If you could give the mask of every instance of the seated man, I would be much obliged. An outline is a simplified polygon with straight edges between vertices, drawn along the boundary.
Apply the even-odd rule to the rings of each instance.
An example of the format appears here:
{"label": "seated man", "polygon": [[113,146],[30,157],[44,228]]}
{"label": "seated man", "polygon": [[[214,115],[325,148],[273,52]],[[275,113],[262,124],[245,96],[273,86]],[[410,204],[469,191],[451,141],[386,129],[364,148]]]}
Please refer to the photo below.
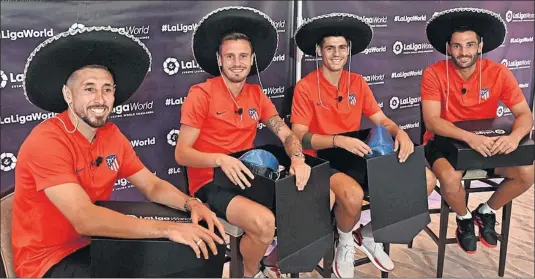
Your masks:
{"label": "seated man", "polygon": [[[487,202],[480,205],[471,213],[465,204],[466,193],[460,182],[464,171],[456,171],[446,158],[446,154],[433,142],[434,134],[463,141],[485,157],[511,153],[517,148],[520,140],[528,134],[534,125],[530,109],[518,84],[510,70],[505,66],[487,59],[483,59],[482,55],[500,46],[504,39],[506,31],[505,23],[498,14],[482,9],[461,8],[441,12],[431,19],[427,27],[427,35],[434,48],[445,55],[446,59],[431,65],[425,70],[422,78],[421,93],[423,116],[427,130],[424,139],[427,159],[440,182],[441,195],[457,214],[457,222],[456,239],[462,249],[469,254],[475,253],[478,239],[475,235],[474,222],[479,228],[479,236],[483,246],[492,247],[497,246],[496,219],[494,212],[533,186],[534,172],[533,165],[525,166],[497,168],[488,172],[506,177]],[[499,100],[509,107],[515,118],[512,132],[508,135],[496,137],[487,137],[463,130],[451,123],[460,121],[495,118]]]}
{"label": "seated man", "polygon": [[[15,273],[20,277],[91,277],[90,236],[98,236],[133,239],[144,238],[166,238],[192,247],[198,258],[203,254],[205,259],[209,257],[208,249],[217,254],[215,241],[223,245],[224,241],[213,232],[215,225],[224,236],[224,228],[212,212],[201,203],[179,191],[175,186],[158,178],[144,166],[137,156],[129,141],[114,124],[106,121],[114,105],[119,105],[129,98],[138,88],[150,67],[151,55],[139,40],[108,28],[98,31],[88,28],[75,33],[62,33],[39,45],[28,59],[24,90],[25,95],[31,103],[44,110],[59,113],[54,117],[42,122],[33,129],[20,148],[15,176],[15,187],[13,209],[12,240]],[[114,182],[125,177],[152,201],[174,208],[191,212],[193,224],[140,219],[130,217],[94,204],[96,200],[108,200],[113,190]],[[198,220],[206,220],[209,230],[197,225]]]}
{"label": "seated man", "polygon": [[[301,139],[306,152],[314,156],[317,150],[335,147],[342,148],[359,156],[364,156],[372,153],[370,147],[358,139],[339,135],[347,132],[359,130],[363,113],[373,124],[385,126],[391,135],[395,137],[395,151],[399,152],[399,161],[404,163],[414,150],[414,146],[407,133],[402,130],[382,112],[365,80],[359,75],[343,69],[348,59],[366,49],[372,38],[372,28],[355,15],[335,13],[317,17],[300,26],[295,35],[296,44],[305,54],[321,58],[323,66],[307,75],[297,83],[294,92],[291,117],[292,130]],[[369,224],[356,230],[353,236],[351,232],[359,220],[364,193],[360,182],[343,173],[333,169],[330,179],[330,186],[335,195],[335,214],[339,237],[333,269],[336,276],[345,278],[353,277],[355,246],[367,255],[375,266],[386,273],[394,269],[394,265],[381,244],[374,242]],[[436,182],[434,175],[426,168],[428,195],[432,192]]]}
{"label": "seated man", "polygon": [[[296,186],[300,191],[307,183],[311,169],[305,162],[301,144],[297,138],[279,116],[275,107],[260,86],[246,83],[246,78],[264,71],[271,63],[277,47],[278,37],[276,28],[268,16],[257,10],[249,8],[222,8],[211,13],[201,21],[193,35],[193,51],[197,62],[204,71],[216,77],[192,86],[182,107],[181,116],[181,127],[175,153],[176,163],[188,167],[188,176],[190,187],[190,193],[210,205],[217,215],[244,229],[245,233],[240,242],[240,249],[244,262],[244,277],[263,276],[258,264],[273,239],[275,231],[275,218],[271,210],[256,202],[241,196],[239,187],[243,189],[252,186],[248,180],[254,178],[250,170],[238,159],[227,154],[252,148],[257,131],[257,126],[260,120],[283,142],[286,152],[291,158],[290,173],[296,175]],[[212,182],[215,167],[220,167],[232,182],[236,185],[236,189],[222,188]],[[250,69],[254,63],[256,69]]]}

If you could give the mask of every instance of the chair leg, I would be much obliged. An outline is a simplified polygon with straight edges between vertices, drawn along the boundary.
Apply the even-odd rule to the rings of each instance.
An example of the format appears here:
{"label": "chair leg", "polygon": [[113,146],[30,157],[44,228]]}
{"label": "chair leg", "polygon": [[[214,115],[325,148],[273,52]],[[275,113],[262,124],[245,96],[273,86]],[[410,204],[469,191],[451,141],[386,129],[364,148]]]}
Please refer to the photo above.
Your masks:
{"label": "chair leg", "polygon": [[230,273],[230,277],[233,278],[243,278],[244,271],[243,268],[243,259],[239,249],[241,237],[236,237],[230,236],[230,248],[231,252]]}
{"label": "chair leg", "polygon": [[412,248],[414,239],[412,240],[408,243],[408,247],[409,249]]}
{"label": "chair leg", "polygon": [[328,250],[324,257],[323,262],[323,270],[322,274],[321,274],[323,278],[330,278],[332,273],[332,266],[334,261],[335,249],[334,243],[333,241],[333,246],[330,248]]}
{"label": "chair leg", "polygon": [[290,278],[299,278],[299,273],[290,273]]}
{"label": "chair leg", "polygon": [[465,199],[465,205],[468,206],[469,196],[470,193],[468,192],[469,191],[467,190],[471,188],[471,180],[465,180],[463,181],[466,194]]}
{"label": "chair leg", "polygon": [[510,221],[512,210],[512,201],[505,205],[502,209],[502,223],[501,236],[502,238],[500,242],[499,268],[498,274],[501,278],[504,276],[506,261],[507,252],[508,240],[510,225]]}
{"label": "chair leg", "polygon": [[447,231],[449,215],[449,206],[446,201],[442,198],[441,210],[440,217],[439,238],[438,247],[437,272],[437,278],[442,278],[444,265],[445,253],[447,235]]}
{"label": "chair leg", "polygon": [[[388,243],[384,243],[384,250],[387,255],[389,255],[390,248],[390,244]],[[387,278],[389,277],[389,273],[387,272],[385,272],[381,271],[381,278]]]}

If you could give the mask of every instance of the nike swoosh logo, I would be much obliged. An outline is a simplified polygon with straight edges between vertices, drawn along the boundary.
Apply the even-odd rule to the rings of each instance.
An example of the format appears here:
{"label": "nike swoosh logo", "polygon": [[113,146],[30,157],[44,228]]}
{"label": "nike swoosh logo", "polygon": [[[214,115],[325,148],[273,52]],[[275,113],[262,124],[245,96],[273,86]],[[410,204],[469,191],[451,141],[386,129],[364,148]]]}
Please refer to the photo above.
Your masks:
{"label": "nike swoosh logo", "polygon": [[222,112],[216,112],[216,115],[220,115],[226,113],[226,111]]}

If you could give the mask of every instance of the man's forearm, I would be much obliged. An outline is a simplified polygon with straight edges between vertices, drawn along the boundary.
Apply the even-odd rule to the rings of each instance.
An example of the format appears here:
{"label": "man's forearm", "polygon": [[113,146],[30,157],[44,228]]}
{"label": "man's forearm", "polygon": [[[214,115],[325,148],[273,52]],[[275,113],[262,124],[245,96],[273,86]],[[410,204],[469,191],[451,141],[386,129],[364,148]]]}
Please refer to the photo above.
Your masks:
{"label": "man's forearm", "polygon": [[444,120],[439,117],[434,117],[426,122],[426,128],[434,134],[455,139],[457,140],[466,142],[468,138],[472,133],[464,130],[457,127],[452,123],[448,121]]}
{"label": "man's forearm", "polygon": [[154,202],[165,205],[169,207],[184,211],[184,206],[187,201],[190,197],[168,182],[164,180],[160,179],[154,186],[150,192],[144,193],[148,199]]}
{"label": "man's forearm", "polygon": [[79,217],[81,222],[75,226],[76,230],[83,235],[131,239],[148,238],[166,238],[170,227],[174,225],[172,222],[155,220],[137,219],[100,206],[92,205],[82,212],[81,211]]}
{"label": "man's forearm", "polygon": [[528,113],[526,114],[521,115],[517,118],[516,118],[513,124],[512,132],[511,132],[510,136],[515,138],[515,139],[519,141],[523,138],[528,134],[530,133],[533,127],[533,122],[532,115]]}
{"label": "man's forearm", "polygon": [[302,153],[303,149],[301,143],[295,134],[291,133],[286,136],[286,137],[283,144],[286,152],[290,157],[297,153]]}
{"label": "man's forearm", "polygon": [[190,167],[201,168],[212,168],[219,167],[217,163],[218,159],[222,154],[218,153],[211,153],[201,152],[191,147],[183,147],[179,154],[175,155],[175,159],[179,165]]}
{"label": "man's forearm", "polygon": [[313,149],[318,150],[335,147],[334,142],[334,135],[325,135],[315,134],[308,132],[304,134],[302,138],[303,146],[306,149]]}
{"label": "man's forearm", "polygon": [[391,136],[396,137],[398,133],[398,132],[403,131],[397,124],[390,119],[389,118],[385,118],[382,122],[381,125],[385,127],[388,131]]}

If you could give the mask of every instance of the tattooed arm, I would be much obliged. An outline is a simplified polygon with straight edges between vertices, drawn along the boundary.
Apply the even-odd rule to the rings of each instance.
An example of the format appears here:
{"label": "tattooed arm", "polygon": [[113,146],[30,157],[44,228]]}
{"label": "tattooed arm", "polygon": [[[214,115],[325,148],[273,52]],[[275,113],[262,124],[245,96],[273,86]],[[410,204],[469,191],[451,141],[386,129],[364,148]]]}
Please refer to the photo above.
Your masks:
{"label": "tattooed arm", "polygon": [[277,114],[268,119],[265,124],[283,143],[286,152],[291,159],[290,174],[295,174],[296,178],[296,185],[299,190],[303,190],[308,181],[310,174],[310,167],[305,162],[304,156],[302,153],[303,149],[300,141],[297,137]]}
{"label": "tattooed arm", "polygon": [[292,159],[295,154],[301,154],[303,150],[301,143],[297,137],[277,114],[267,120],[265,124],[283,143],[286,152]]}

